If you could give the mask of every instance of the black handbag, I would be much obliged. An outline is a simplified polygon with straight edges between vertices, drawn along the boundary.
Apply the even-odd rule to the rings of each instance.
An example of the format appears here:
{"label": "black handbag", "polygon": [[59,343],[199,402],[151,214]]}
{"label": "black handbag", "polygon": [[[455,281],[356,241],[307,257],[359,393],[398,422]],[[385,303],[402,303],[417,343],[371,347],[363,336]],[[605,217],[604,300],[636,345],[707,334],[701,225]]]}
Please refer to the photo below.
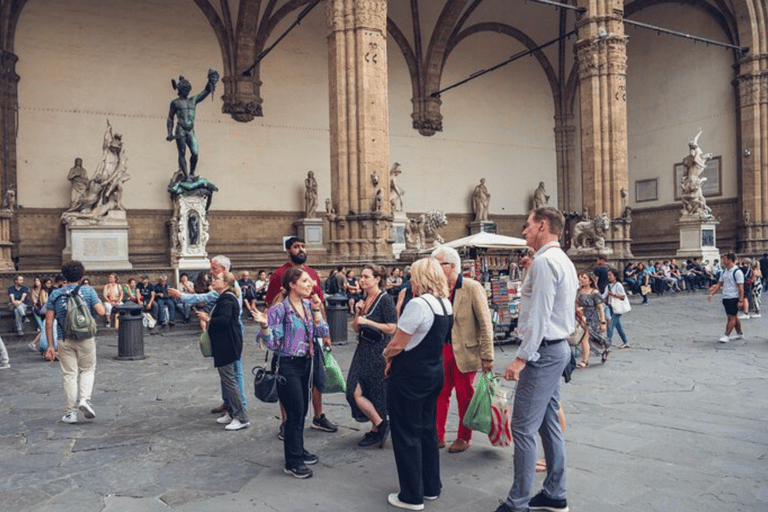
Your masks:
{"label": "black handbag", "polygon": [[384,340],[384,334],[379,330],[369,326],[361,326],[358,335],[359,340],[363,342],[370,343],[378,343]]}
{"label": "black handbag", "polygon": [[254,376],[254,390],[256,398],[265,403],[274,403],[278,401],[278,384],[285,385],[285,377],[279,375],[279,355],[275,371],[266,368],[268,353],[265,357],[265,366],[257,366],[252,369],[252,373]]}
{"label": "black handbag", "polygon": [[[384,334],[379,330],[373,327],[366,325],[360,327],[358,334],[359,341],[367,343],[371,343],[375,344],[384,341]],[[381,299],[385,294],[385,292],[380,292],[376,300],[370,309],[364,316],[366,318],[375,310]]]}
{"label": "black handbag", "polygon": [[327,377],[325,367],[325,362],[324,353],[320,339],[321,338],[315,338],[314,343],[314,347],[312,369],[312,378],[313,388],[317,389],[320,393],[324,393],[326,389],[326,385]]}

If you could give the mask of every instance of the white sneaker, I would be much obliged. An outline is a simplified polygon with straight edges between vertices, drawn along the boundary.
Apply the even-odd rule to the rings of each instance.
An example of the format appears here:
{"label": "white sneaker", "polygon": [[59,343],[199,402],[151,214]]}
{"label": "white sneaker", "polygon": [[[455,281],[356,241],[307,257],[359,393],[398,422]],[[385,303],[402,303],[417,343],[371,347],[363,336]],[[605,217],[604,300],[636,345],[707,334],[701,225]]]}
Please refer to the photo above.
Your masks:
{"label": "white sneaker", "polygon": [[724,335],[719,339],[719,342],[723,343],[727,343],[731,340],[730,339],[728,336]]}
{"label": "white sneaker", "polygon": [[750,318],[760,318],[761,316],[761,314],[759,313],[752,313],[750,316]]}
{"label": "white sneaker", "polygon": [[5,364],[0,364],[0,370],[8,369],[12,368],[11,367],[10,363],[3,363]]}
{"label": "white sneaker", "polygon": [[734,334],[729,336],[729,340],[736,340],[743,339],[743,335],[741,334]]}
{"label": "white sneaker", "polygon": [[227,430],[232,431],[243,429],[246,428],[251,424],[248,422],[243,423],[238,420],[239,419],[234,418],[230,423],[224,427],[226,431]]}
{"label": "white sneaker", "polygon": [[62,422],[70,424],[74,424],[78,422],[77,412],[70,412],[66,414],[61,418]]}
{"label": "white sneaker", "polygon": [[79,408],[87,419],[93,419],[96,417],[95,412],[92,407],[89,401],[82,398],[79,403]]}
{"label": "white sneaker", "polygon": [[742,320],[746,320],[750,318],[749,315],[745,314],[741,312],[737,315],[738,317],[738,318]]}
{"label": "white sneaker", "polygon": [[233,421],[233,419],[228,413],[223,416],[219,417],[216,421],[220,424],[227,424]]}
{"label": "white sneaker", "polygon": [[396,507],[404,509],[409,510],[419,511],[424,509],[424,504],[411,504],[403,502],[399,500],[398,493],[393,493],[388,495],[388,503]]}

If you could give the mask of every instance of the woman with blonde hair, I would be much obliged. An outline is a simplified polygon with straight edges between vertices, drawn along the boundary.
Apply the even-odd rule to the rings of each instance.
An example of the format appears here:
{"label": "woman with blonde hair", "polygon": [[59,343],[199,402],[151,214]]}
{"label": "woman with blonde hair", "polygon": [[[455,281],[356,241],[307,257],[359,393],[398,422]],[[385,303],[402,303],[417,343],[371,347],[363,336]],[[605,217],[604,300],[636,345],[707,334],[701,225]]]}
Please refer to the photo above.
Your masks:
{"label": "woman with blonde hair", "polygon": [[388,377],[387,402],[390,415],[391,435],[401,492],[388,495],[388,502],[393,506],[410,510],[423,510],[425,500],[436,500],[441,491],[439,452],[436,428],[436,404],[444,379],[442,351],[452,326],[452,310],[446,277],[435,258],[422,258],[411,266],[411,285],[414,297],[406,306],[398,322],[395,334],[383,353],[386,363],[385,373]]}
{"label": "woman with blonde hair", "polygon": [[228,398],[228,413],[216,420],[221,424],[226,424],[225,429],[230,431],[243,429],[249,426],[249,421],[240,393],[239,388],[235,375],[235,363],[241,359],[243,346],[242,339],[242,330],[239,319],[240,310],[238,292],[234,275],[229,272],[223,272],[212,282],[212,287],[219,295],[210,314],[204,311],[197,311],[198,318],[207,323],[207,330],[210,341],[215,366],[218,370],[224,395]]}

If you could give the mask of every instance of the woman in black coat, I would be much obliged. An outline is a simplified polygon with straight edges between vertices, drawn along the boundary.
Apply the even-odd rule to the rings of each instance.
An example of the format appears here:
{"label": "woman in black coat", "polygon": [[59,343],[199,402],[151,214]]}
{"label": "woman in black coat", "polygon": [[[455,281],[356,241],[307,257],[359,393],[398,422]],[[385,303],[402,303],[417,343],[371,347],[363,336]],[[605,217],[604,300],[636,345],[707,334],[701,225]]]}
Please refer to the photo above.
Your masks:
{"label": "woman in black coat", "polygon": [[207,330],[211,343],[214,365],[218,370],[220,376],[222,388],[228,398],[229,406],[227,413],[216,421],[222,424],[226,423],[225,430],[239,430],[249,426],[249,422],[235,377],[235,364],[241,357],[243,345],[241,327],[239,321],[239,300],[237,296],[236,281],[234,275],[229,272],[223,272],[212,283],[213,288],[219,295],[214,307],[210,314],[203,311],[197,312],[199,318],[208,324]]}

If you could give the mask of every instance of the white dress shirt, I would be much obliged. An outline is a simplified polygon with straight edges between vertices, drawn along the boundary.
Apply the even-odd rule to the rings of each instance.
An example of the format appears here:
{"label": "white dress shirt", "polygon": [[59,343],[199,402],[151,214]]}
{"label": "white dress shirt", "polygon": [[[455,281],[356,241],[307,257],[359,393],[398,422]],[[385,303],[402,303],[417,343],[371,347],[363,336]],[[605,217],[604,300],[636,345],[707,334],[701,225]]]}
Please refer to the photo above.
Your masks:
{"label": "white dress shirt", "polygon": [[529,361],[536,361],[539,357],[538,349],[543,339],[552,340],[565,339],[573,332],[575,325],[575,303],[578,286],[578,279],[574,265],[555,241],[545,245],[537,251],[521,289],[521,303],[518,324],[518,333],[523,341],[515,357]]}

